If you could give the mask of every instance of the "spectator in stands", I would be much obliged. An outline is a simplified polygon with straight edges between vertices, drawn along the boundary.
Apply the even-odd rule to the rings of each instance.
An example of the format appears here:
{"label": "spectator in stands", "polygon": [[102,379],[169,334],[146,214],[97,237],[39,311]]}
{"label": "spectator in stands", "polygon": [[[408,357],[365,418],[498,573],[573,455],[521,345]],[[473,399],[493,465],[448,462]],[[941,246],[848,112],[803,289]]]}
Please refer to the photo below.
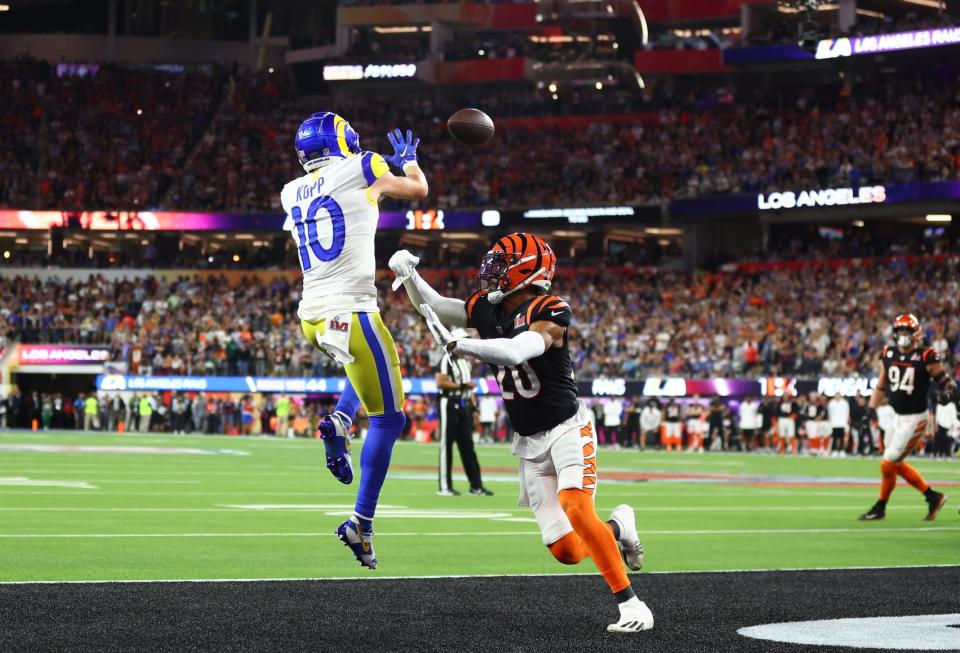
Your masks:
{"label": "spectator in stands", "polygon": [[[923,181],[960,179],[960,143],[950,135],[960,132],[955,78],[908,76],[895,80],[849,80],[856,92],[846,84],[749,92],[712,86],[683,95],[669,88],[528,90],[483,88],[479,99],[458,91],[438,97],[415,94],[386,101],[359,94],[324,99],[350,118],[369,149],[383,148],[382,126],[401,118],[424,136],[424,166],[429,167],[435,195],[424,203],[424,208],[482,206],[495,197],[501,205],[539,205],[546,195],[561,204],[657,202],[682,197]],[[86,77],[52,76],[46,64],[19,60],[0,62],[0,77],[13,91],[0,99],[0,123],[11,136],[0,148],[0,207],[27,208],[136,210],[159,205],[171,209],[231,211],[278,211],[279,190],[298,164],[288,148],[297,121],[317,108],[317,99],[300,97],[286,75],[248,70],[174,73],[109,65]],[[441,136],[438,118],[476,99],[499,120],[517,116],[538,118],[500,132],[489,146],[474,151],[467,166],[462,148]],[[584,124],[545,124],[544,116],[600,114]],[[633,114],[633,119],[605,119],[602,114]],[[74,326],[87,334],[97,334],[81,321]]]}

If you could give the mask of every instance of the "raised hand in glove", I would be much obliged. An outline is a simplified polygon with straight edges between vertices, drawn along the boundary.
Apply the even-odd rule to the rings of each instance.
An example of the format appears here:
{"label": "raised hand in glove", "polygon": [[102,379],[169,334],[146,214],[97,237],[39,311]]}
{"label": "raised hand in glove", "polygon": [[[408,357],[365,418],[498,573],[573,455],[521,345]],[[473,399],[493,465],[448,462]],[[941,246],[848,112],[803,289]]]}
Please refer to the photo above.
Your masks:
{"label": "raised hand in glove", "polygon": [[396,277],[391,288],[396,291],[403,282],[413,274],[420,259],[405,249],[401,249],[394,253],[389,260],[388,266],[394,273]]}
{"label": "raised hand in glove", "polygon": [[400,129],[395,129],[391,132],[387,132],[387,136],[389,141],[394,150],[394,155],[385,158],[391,165],[397,168],[402,169],[405,164],[417,161],[417,148],[421,139],[415,137],[412,130],[407,129],[405,138]]}

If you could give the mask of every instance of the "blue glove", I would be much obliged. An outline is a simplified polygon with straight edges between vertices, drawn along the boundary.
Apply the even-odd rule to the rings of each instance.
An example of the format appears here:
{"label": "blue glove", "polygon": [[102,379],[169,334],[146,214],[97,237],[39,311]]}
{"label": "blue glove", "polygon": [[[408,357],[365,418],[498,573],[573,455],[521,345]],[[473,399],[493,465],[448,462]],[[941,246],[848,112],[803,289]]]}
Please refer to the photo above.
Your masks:
{"label": "blue glove", "polygon": [[415,137],[411,130],[407,130],[405,139],[400,129],[395,129],[387,134],[388,139],[394,150],[393,156],[385,158],[388,163],[396,168],[402,169],[404,164],[417,161],[417,157],[416,150],[421,139]]}

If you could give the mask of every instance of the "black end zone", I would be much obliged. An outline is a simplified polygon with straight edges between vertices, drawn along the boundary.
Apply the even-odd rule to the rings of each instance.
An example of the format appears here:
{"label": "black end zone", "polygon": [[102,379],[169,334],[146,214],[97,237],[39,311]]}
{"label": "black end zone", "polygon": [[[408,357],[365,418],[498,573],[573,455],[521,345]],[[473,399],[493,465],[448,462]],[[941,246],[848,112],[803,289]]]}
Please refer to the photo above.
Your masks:
{"label": "black end zone", "polygon": [[778,653],[817,650],[833,653],[847,649],[805,647],[743,638],[735,632],[741,627],[781,621],[957,612],[960,568],[937,568],[800,572],[724,573],[634,575],[634,587],[655,613],[655,630],[637,634],[609,634],[604,629],[617,615],[616,606],[600,577],[582,576],[336,581],[18,585],[0,586],[0,651],[90,650],[413,651],[648,651],[657,653],[723,651]]}

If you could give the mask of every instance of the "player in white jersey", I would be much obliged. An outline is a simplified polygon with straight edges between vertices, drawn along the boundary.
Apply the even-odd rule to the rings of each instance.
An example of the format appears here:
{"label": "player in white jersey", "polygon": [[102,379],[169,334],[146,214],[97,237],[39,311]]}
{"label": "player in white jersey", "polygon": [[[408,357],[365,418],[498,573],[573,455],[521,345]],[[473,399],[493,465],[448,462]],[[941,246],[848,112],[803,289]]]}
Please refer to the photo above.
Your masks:
{"label": "player in white jersey", "polygon": [[[387,135],[396,152],[390,157],[360,150],[358,136],[346,120],[335,113],[315,113],[299,126],[295,141],[298,158],[306,174],[284,185],[280,198],[287,217],[285,227],[295,241],[304,278],[303,293],[298,312],[304,336],[312,345],[343,364],[348,380],[334,413],[322,419],[319,430],[326,447],[327,466],[340,482],[352,483],[353,473],[349,447],[349,429],[361,401],[370,417],[370,427],[362,450],[360,479],[354,515],[337,529],[337,535],[364,567],[375,568],[377,563],[372,544],[372,520],[391,457],[393,445],[404,428],[402,380],[395,344],[379,315],[375,282],[374,238],[379,218],[378,201],[383,196],[401,199],[422,199],[428,194],[428,184],[418,164],[416,150],[419,142],[408,129],[405,138],[398,129]],[[403,171],[405,176],[392,175],[388,163]]]}

